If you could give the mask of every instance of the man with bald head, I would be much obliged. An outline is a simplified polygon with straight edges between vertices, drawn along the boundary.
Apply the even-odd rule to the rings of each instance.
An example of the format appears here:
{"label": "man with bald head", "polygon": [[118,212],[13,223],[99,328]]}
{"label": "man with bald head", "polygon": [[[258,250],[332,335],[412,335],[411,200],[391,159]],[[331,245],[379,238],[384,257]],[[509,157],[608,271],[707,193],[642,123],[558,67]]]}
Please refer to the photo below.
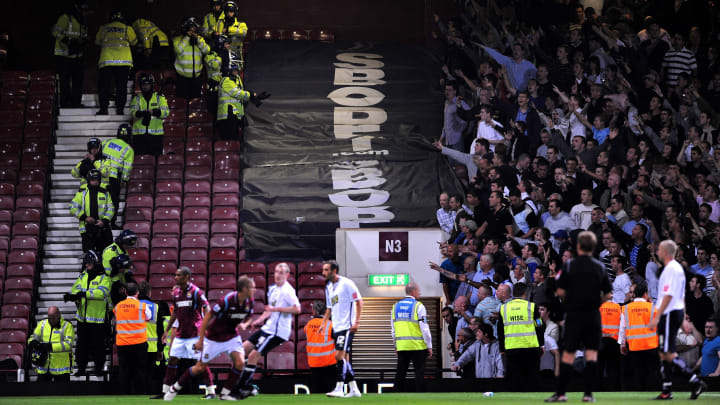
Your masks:
{"label": "man with bald head", "polygon": [[405,379],[411,360],[415,371],[416,392],[424,392],[424,373],[426,357],[432,357],[432,341],[425,307],[418,299],[420,295],[420,288],[416,283],[410,282],[405,289],[406,297],[393,305],[391,316],[392,322],[392,335],[394,339],[397,351],[398,361],[395,385],[396,391],[403,392]]}
{"label": "man with bald head", "polygon": [[30,348],[36,347],[40,348],[48,353],[46,360],[41,364],[37,364],[38,381],[48,382],[55,381],[69,381],[71,366],[71,352],[74,341],[75,333],[71,323],[63,319],[57,306],[52,306],[48,308],[48,318],[39,322],[32,334],[28,340]]}

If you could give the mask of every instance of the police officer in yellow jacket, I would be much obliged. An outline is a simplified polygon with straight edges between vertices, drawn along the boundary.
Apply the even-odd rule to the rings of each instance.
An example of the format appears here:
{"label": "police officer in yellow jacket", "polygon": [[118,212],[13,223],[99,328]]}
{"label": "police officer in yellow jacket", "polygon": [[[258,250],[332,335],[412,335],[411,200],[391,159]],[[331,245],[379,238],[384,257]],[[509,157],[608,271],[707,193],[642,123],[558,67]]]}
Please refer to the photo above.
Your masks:
{"label": "police officer in yellow jacket", "polygon": [[215,27],[219,18],[223,11],[223,4],[222,0],[210,0],[211,11],[204,16],[201,28],[201,33],[204,38],[208,42],[212,41],[215,34]]}
{"label": "police officer in yellow jacket", "polygon": [[214,114],[217,114],[218,96],[218,87],[222,78],[223,66],[227,65],[230,58],[230,43],[228,39],[225,35],[219,35],[214,39],[212,51],[205,56],[205,65],[207,70],[208,82],[208,90],[207,94],[208,110]]}
{"label": "police officer in yellow jacket", "polygon": [[130,105],[130,112],[133,119],[132,135],[134,152],[139,155],[149,155],[158,156],[162,154],[164,129],[163,126],[163,121],[169,114],[169,108],[165,96],[157,92],[153,92],[155,82],[153,76],[149,73],[145,72],[140,75],[139,80],[141,93],[134,96]]}
{"label": "police officer in yellow jacket", "polygon": [[182,23],[181,27],[182,35],[173,38],[173,46],[175,53],[175,60],[174,67],[178,75],[176,89],[176,94],[188,100],[194,98],[200,97],[202,84],[203,56],[210,52],[210,48],[205,41],[199,34],[199,25],[194,17],[189,17]]}
{"label": "police officer in yellow jacket", "polygon": [[86,176],[91,169],[96,169],[100,171],[102,177],[100,187],[107,190],[109,180],[108,176],[110,167],[104,164],[104,157],[102,153],[102,143],[99,138],[90,138],[87,143],[88,152],[85,156],[84,159],[77,163],[75,167],[71,171],[71,175],[75,178],[80,180],[80,189],[86,188],[87,186]]}
{"label": "police officer in yellow jacket", "polygon": [[131,139],[131,129],[129,124],[121,124],[118,128],[116,138],[104,141],[102,149],[104,160],[103,165],[107,168],[108,184],[108,190],[113,200],[116,204],[116,209],[111,221],[111,225],[114,230],[119,228],[116,224],[116,218],[119,213],[119,209],[121,182],[128,182],[131,174],[135,154],[133,149],[130,145]]}
{"label": "police officer in yellow jacket", "polygon": [[501,353],[504,353],[506,364],[506,376],[509,383],[507,388],[511,391],[533,391],[538,383],[541,351],[540,347],[544,345],[544,326],[537,307],[535,304],[526,300],[527,285],[523,283],[518,283],[513,286],[513,299],[500,306],[500,317],[498,321],[497,330]]}
{"label": "police officer in yellow jacket", "polygon": [[57,72],[59,76],[60,92],[60,107],[65,108],[80,108],[81,104],[84,76],[83,49],[88,41],[88,29],[85,19],[86,4],[80,0],[69,1],[69,7],[58,19],[52,30],[52,34],[55,39],[55,47],[54,52]]}
{"label": "police officer in yellow jacket", "polygon": [[133,22],[132,27],[138,37],[137,56],[135,65],[137,69],[154,69],[166,67],[170,60],[170,46],[168,38],[166,34],[158,28],[158,26],[151,21],[142,18],[138,18]]}
{"label": "police officer in yellow jacket", "polygon": [[222,79],[218,88],[218,97],[217,122],[220,129],[220,137],[224,140],[233,140],[237,139],[238,133],[238,129],[244,117],[244,113],[245,103],[249,101],[259,107],[264,99],[271,96],[264,91],[259,95],[253,92],[245,90],[240,75],[240,62],[236,59],[231,59],[226,70],[225,75]]}
{"label": "police officer in yellow jacket", "polygon": [[110,226],[110,222],[115,210],[115,206],[108,192],[100,187],[101,177],[100,171],[96,169],[91,169],[87,175],[87,187],[78,191],[70,203],[69,206],[70,213],[79,219],[79,230],[81,234],[83,251],[86,252],[90,250],[101,251],[112,242],[112,232]]}
{"label": "police officer in yellow jacket", "polygon": [[69,381],[70,373],[72,365],[72,349],[75,338],[75,332],[71,323],[63,319],[59,310],[55,305],[48,308],[48,318],[39,322],[28,340],[29,347],[40,346],[42,350],[47,352],[47,357],[43,363],[37,365],[38,381],[46,382],[55,381]]}
{"label": "police officer in yellow jacket", "polygon": [[223,12],[217,20],[215,28],[215,33],[218,35],[225,35],[230,39],[231,45],[231,50],[239,57],[241,70],[244,69],[243,41],[247,35],[248,29],[246,23],[241,21],[237,18],[238,8],[235,1],[227,1],[224,6]]}
{"label": "police officer in yellow jacket", "polygon": [[392,332],[395,342],[398,358],[397,371],[395,381],[395,387],[398,392],[403,391],[405,377],[411,361],[413,362],[415,377],[416,392],[424,392],[424,374],[426,357],[432,357],[432,340],[427,318],[427,313],[423,304],[418,301],[420,290],[418,284],[410,282],[405,289],[406,297],[393,305],[392,312]]}
{"label": "police officer in yellow jacket", "polygon": [[122,12],[115,11],[111,14],[110,23],[101,26],[96,36],[96,45],[101,47],[99,62],[99,97],[100,109],[96,115],[107,115],[111,90],[113,83],[115,88],[115,106],[117,115],[122,115],[127,99],[127,86],[129,70],[133,67],[133,60],[131,47],[139,43],[133,28],[125,24]]}

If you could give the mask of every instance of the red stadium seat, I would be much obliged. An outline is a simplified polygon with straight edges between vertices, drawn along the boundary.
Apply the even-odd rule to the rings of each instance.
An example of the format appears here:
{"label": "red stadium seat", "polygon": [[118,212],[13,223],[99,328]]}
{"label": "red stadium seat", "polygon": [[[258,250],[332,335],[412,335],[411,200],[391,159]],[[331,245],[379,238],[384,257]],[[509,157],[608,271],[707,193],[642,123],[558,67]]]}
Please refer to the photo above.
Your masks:
{"label": "red stadium seat", "polygon": [[184,155],[185,145],[184,141],[181,137],[180,139],[171,137],[164,137],[163,146],[163,153],[166,154]]}
{"label": "red stadium seat", "polygon": [[188,113],[188,122],[190,125],[199,124],[205,124],[213,122],[213,116],[207,111],[193,111]]}
{"label": "red stadium seat", "polygon": [[211,235],[227,234],[236,237],[238,236],[238,225],[237,221],[233,220],[221,220],[217,221],[213,221],[211,227]]}
{"label": "red stadium seat", "polygon": [[13,225],[12,232],[12,236],[31,236],[40,237],[40,226],[38,223],[24,222],[18,222]]}
{"label": "red stadium seat", "polygon": [[18,170],[20,166],[20,158],[19,156],[11,155],[5,155],[0,162],[0,167],[8,169],[11,169]]}
{"label": "red stadium seat", "polygon": [[224,153],[220,154],[216,153],[215,158],[215,168],[222,170],[231,169],[241,169],[241,163],[239,154],[229,153]]}
{"label": "red stadium seat", "polygon": [[15,360],[17,364],[18,368],[22,367],[22,360],[24,352],[24,344],[18,343],[5,343],[0,345],[0,360],[11,359]]}
{"label": "red stadium seat", "polygon": [[151,245],[153,249],[158,248],[166,248],[179,249],[179,242],[177,238],[162,237],[158,237],[151,240]]}
{"label": "red stadium seat", "polygon": [[253,297],[255,301],[259,301],[265,303],[266,301],[266,291],[263,289],[256,288]]}
{"label": "red stadium seat", "polygon": [[156,208],[153,216],[156,221],[179,221],[181,213],[180,209],[171,207],[163,207],[159,208]]}
{"label": "red stadium seat", "polygon": [[205,181],[210,182],[212,179],[212,173],[208,167],[196,166],[186,167],[185,173],[185,177],[186,181]]}
{"label": "red stadium seat", "polygon": [[[183,205],[186,209],[192,207],[199,207],[206,208],[211,206],[211,200],[208,194],[201,193],[203,194],[189,193],[185,193],[183,201]],[[208,220],[209,218],[209,208],[208,210]]]}
{"label": "red stadium seat", "polygon": [[[238,249],[243,250],[244,244],[244,237],[241,235],[240,235],[237,240],[238,242]],[[239,258],[240,260],[244,260],[244,256],[243,258]]]}
{"label": "red stadium seat", "polygon": [[192,236],[190,237],[186,237],[182,238],[180,245],[182,249],[208,249],[208,239],[203,236]]}
{"label": "red stadium seat", "polygon": [[301,314],[312,314],[312,306],[313,300],[305,300],[300,302],[301,306]]}
{"label": "red stadium seat", "polygon": [[[34,265],[37,260],[36,253],[33,251],[21,250],[23,251],[10,251],[8,258],[8,265],[17,264],[27,264]],[[32,224],[36,226],[38,224]]]}
{"label": "red stadium seat", "polygon": [[149,221],[137,222],[133,221],[131,222],[125,222],[123,229],[128,229],[134,231],[138,236],[149,237],[151,233],[151,224]]}
{"label": "red stadium seat", "polygon": [[326,30],[312,30],[309,35],[310,39],[311,40],[315,41],[330,42],[334,42],[335,38],[334,34],[330,31]]}
{"label": "red stadium seat", "polygon": [[7,277],[31,277],[31,278],[35,276],[35,263],[17,263],[13,264],[9,264],[6,270]]}
{"label": "red stadium seat", "polygon": [[149,208],[127,208],[124,213],[125,221],[152,221],[152,213],[153,211]]}
{"label": "red stadium seat", "polygon": [[17,141],[23,139],[23,128],[21,127],[4,125],[1,121],[0,124],[0,139],[6,140]]}
{"label": "red stadium seat", "polygon": [[4,169],[0,169],[0,182],[3,182],[16,183],[18,179],[18,173],[16,170]]}
{"label": "red stadium seat", "polygon": [[47,125],[26,125],[24,132],[24,141],[33,140],[37,140],[46,141],[51,140],[52,136],[52,128],[48,122]]}
{"label": "red stadium seat", "polygon": [[325,300],[325,291],[323,287],[300,287],[298,290],[298,298],[301,300]]}
{"label": "red stadium seat", "polygon": [[227,294],[235,290],[235,286],[234,284],[232,288],[224,289],[209,289],[208,292],[208,300],[213,301],[219,300],[221,299]]}
{"label": "red stadium seat", "polygon": [[149,279],[150,284],[153,289],[158,288],[172,288],[175,284],[174,275],[162,274],[160,275],[151,275]]}
{"label": "red stadium seat", "polygon": [[26,104],[28,110],[51,111],[54,109],[54,102],[53,98],[45,95],[31,95],[28,99]]}
{"label": "red stadium seat", "polygon": [[13,211],[15,207],[15,199],[14,197],[4,196],[0,196],[0,210],[2,210]]}
{"label": "red stadium seat", "polygon": [[149,250],[145,248],[132,248],[127,250],[129,256],[133,263],[138,262],[147,263],[149,260]]}
{"label": "red stadium seat", "polygon": [[130,179],[137,180],[144,180],[153,181],[155,178],[155,173],[154,169],[146,167],[134,167],[131,172]]}
{"label": "red stadium seat", "polygon": [[314,274],[310,274],[304,273],[306,274],[300,274],[298,280],[298,286],[299,288],[315,286],[318,287],[323,287],[325,284],[325,278],[319,273]]}
{"label": "red stadium seat", "polygon": [[2,299],[3,304],[7,305],[11,304],[30,305],[32,301],[32,293],[28,291],[22,290],[12,290],[4,292]]}
{"label": "red stadium seat", "polygon": [[236,181],[240,178],[240,170],[236,169],[218,169],[216,168],[213,172],[213,179],[216,181],[221,181],[225,180]]}
{"label": "red stadium seat", "polygon": [[154,156],[150,155],[142,155],[140,156],[135,156],[134,162],[133,163],[133,167],[145,167],[154,168],[156,165],[156,161]]}
{"label": "red stadium seat", "polygon": [[33,237],[14,237],[9,245],[12,250],[33,250],[38,251],[38,239]]}
{"label": "red stadium seat", "polygon": [[150,263],[149,268],[149,272],[151,275],[156,274],[174,274],[178,266],[173,262],[158,262],[156,263]]}
{"label": "red stadium seat", "polygon": [[224,236],[215,236],[210,239],[210,248],[235,248],[237,243],[237,239],[235,238]]}
{"label": "red stadium seat", "polygon": [[247,274],[239,273],[240,276],[245,275],[253,279],[255,283],[255,287],[259,289],[266,289],[267,285],[267,280],[265,274]]}
{"label": "red stadium seat", "polygon": [[212,145],[211,141],[204,138],[194,138],[187,141],[186,146],[186,151],[188,154],[193,153],[212,153]]}
{"label": "red stadium seat", "polygon": [[206,100],[203,98],[195,98],[188,101],[188,111],[193,112],[207,112],[208,110],[208,106]]}
{"label": "red stadium seat", "polygon": [[131,180],[128,184],[127,189],[128,195],[143,194],[147,194],[151,195],[154,194],[154,182],[149,180]]}
{"label": "red stadium seat", "polygon": [[27,319],[30,315],[30,304],[8,304],[3,305],[0,311],[2,314],[3,318],[13,317],[18,318],[23,318]]}
{"label": "red stadium seat", "polygon": [[212,139],[213,135],[213,129],[212,125],[206,124],[199,124],[193,123],[187,127],[187,136],[189,141],[192,138],[203,137],[207,139]]}
{"label": "red stadium seat", "polygon": [[309,32],[306,30],[286,30],[282,32],[282,38],[280,39],[287,40],[308,40],[309,38]]}
{"label": "red stadium seat", "polygon": [[213,190],[213,194],[218,193],[239,194],[239,183],[236,181],[216,181],[213,185],[212,192]]}
{"label": "red stadium seat", "polygon": [[34,283],[32,278],[22,277],[13,277],[5,279],[4,286],[5,291],[14,290],[19,290],[32,291]]}
{"label": "red stadium seat", "polygon": [[30,76],[27,72],[23,71],[5,71],[0,74],[0,81],[6,84],[9,82],[22,82],[26,87]]}
{"label": "red stadium seat", "polygon": [[174,248],[153,248],[151,251],[150,258],[152,262],[177,262],[178,256],[178,250]]}
{"label": "red stadium seat", "polygon": [[4,126],[10,126],[23,127],[25,124],[25,115],[23,110],[8,110],[4,111],[0,111],[0,122],[2,122]]}
{"label": "red stadium seat", "polygon": [[186,165],[189,167],[203,167],[208,168],[208,171],[210,171],[212,167],[213,162],[212,153],[208,152],[196,152],[194,153],[187,153],[186,158]]}
{"label": "red stadium seat", "polygon": [[299,370],[308,370],[310,369],[308,361],[308,355],[305,348],[305,345],[302,346],[302,352],[300,346],[298,346],[298,350],[296,358],[297,366],[295,367]]}
{"label": "red stadium seat", "polygon": [[44,186],[41,184],[33,182],[31,183],[24,182],[18,184],[16,188],[16,196],[20,197],[21,196],[42,196],[44,192]]}
{"label": "red stadium seat", "polygon": [[242,145],[240,141],[236,141],[218,140],[220,141],[215,141],[214,146],[214,151],[216,155],[221,152],[224,153],[232,153],[237,154],[241,153]]}
{"label": "red stadium seat", "polygon": [[185,248],[180,250],[180,261],[206,261],[208,254],[207,249],[191,248]]}
{"label": "red stadium seat", "polygon": [[231,275],[235,277],[237,268],[234,262],[213,262],[209,264],[209,274],[212,276],[223,274]]}
{"label": "red stadium seat", "polygon": [[146,262],[142,262],[138,261],[133,263],[133,276],[139,284],[141,278],[142,279],[145,280],[148,273],[149,264]]}
{"label": "red stadium seat", "polygon": [[165,137],[165,139],[170,138],[175,139],[179,139],[184,140],[186,133],[186,127],[185,123],[173,123],[165,122],[163,126]]}
{"label": "red stadium seat", "polygon": [[9,96],[3,98],[0,101],[0,110],[7,111],[13,111],[11,110],[20,111],[24,111],[26,106],[26,97],[15,97]]}
{"label": "red stadium seat", "polygon": [[28,319],[24,318],[7,317],[3,317],[0,321],[0,330],[6,330],[4,331],[12,330],[16,330],[28,332],[29,325],[28,324]]}
{"label": "red stadium seat", "polygon": [[0,223],[0,237],[5,238],[9,238],[11,234],[11,226],[7,223]]}
{"label": "red stadium seat", "polygon": [[34,154],[47,155],[50,151],[50,143],[46,141],[34,140],[30,140],[23,143],[22,152],[24,154]]}
{"label": "red stadium seat", "polygon": [[298,274],[313,273],[322,273],[322,262],[311,261],[299,262],[297,268]]}
{"label": "red stadium seat", "polygon": [[154,209],[154,200],[151,194],[145,194],[141,195],[129,195],[126,200],[126,208],[145,208]]}
{"label": "red stadium seat", "polygon": [[150,243],[148,238],[142,237],[138,237],[136,243],[134,247],[136,248],[140,248],[149,249],[150,247]]}
{"label": "red stadium seat", "polygon": [[266,269],[265,264],[257,262],[240,262],[238,265],[238,272],[240,275],[259,274],[266,275]]}
{"label": "red stadium seat", "polygon": [[0,183],[0,196],[9,196],[14,197],[15,195],[15,184],[4,183]]}
{"label": "red stadium seat", "polygon": [[203,207],[187,207],[182,212],[183,216],[183,220],[191,220],[208,221],[210,218],[210,212],[209,208]]}
{"label": "red stadium seat", "polygon": [[192,235],[196,235],[203,236],[207,238],[209,235],[209,225],[207,221],[184,221],[182,227],[182,233],[183,237]]}
{"label": "red stadium seat", "polygon": [[299,330],[303,329],[305,326],[313,317],[311,314],[300,314],[297,319],[297,323],[298,329]]}
{"label": "red stadium seat", "polygon": [[173,193],[171,194],[166,194],[158,195],[156,199],[156,207],[159,208],[161,207],[166,208],[177,208],[179,209],[182,205],[182,199],[180,193]]}
{"label": "red stadium seat", "polygon": [[43,197],[39,196],[25,196],[23,197],[17,197],[15,207],[18,209],[28,208],[43,209],[44,205]]}
{"label": "red stadium seat", "polygon": [[211,191],[211,184],[207,181],[194,181],[190,182],[185,182],[185,192],[188,193],[199,194],[203,194],[210,195]]}
{"label": "red stadium seat", "polygon": [[205,260],[201,261],[184,261],[180,263],[180,267],[184,266],[188,267],[190,269],[192,273],[199,274],[206,274],[207,272],[207,262],[208,261]]}
{"label": "red stadium seat", "polygon": [[180,221],[155,221],[152,227],[153,237],[163,236],[168,237],[178,237],[180,234]]}
{"label": "red stadium seat", "polygon": [[240,203],[240,199],[238,194],[219,193],[217,194],[213,194],[212,203],[212,207],[234,207],[234,208],[238,207]]}
{"label": "red stadium seat", "polygon": [[208,284],[210,289],[223,289],[234,290],[236,287],[237,280],[234,275],[216,274],[208,280]]}
{"label": "red stadium seat", "polygon": [[211,248],[209,254],[210,262],[219,261],[237,261],[237,251],[234,247],[232,248]]}
{"label": "red stadium seat", "polygon": [[[254,304],[253,308],[253,312],[256,314],[262,314],[264,311],[265,305],[263,302],[255,301]],[[256,287],[257,289],[257,284]]]}
{"label": "red stadium seat", "polygon": [[8,210],[0,210],[0,223],[11,224],[12,224],[13,220],[13,212]]}
{"label": "red stadium seat", "polygon": [[168,115],[166,119],[165,118],[166,122],[173,124],[185,124],[187,119],[187,111],[184,109],[171,109],[168,111]]}
{"label": "red stadium seat", "polygon": [[211,217],[213,221],[239,221],[239,210],[235,207],[219,207],[213,209]]}
{"label": "red stadium seat", "polygon": [[191,282],[200,288],[204,290],[206,290],[207,284],[207,280],[205,276],[200,274],[191,274],[190,279],[189,277],[190,282]]}
{"label": "red stadium seat", "polygon": [[182,182],[180,181],[167,180],[159,181],[156,184],[156,194],[166,194],[168,193],[173,194],[177,194],[182,193],[183,189]]}
{"label": "red stadium seat", "polygon": [[151,290],[151,298],[155,301],[165,301],[167,302],[172,301],[172,288],[159,288],[155,289],[155,288]]}
{"label": "red stadium seat", "polygon": [[184,159],[183,155],[171,154],[166,154],[158,157],[157,161],[157,165],[160,170],[160,168],[164,169],[172,167],[177,167],[181,168],[184,167]]}
{"label": "red stadium seat", "polygon": [[158,167],[156,175],[156,179],[158,182],[163,181],[177,181],[182,182],[183,178],[183,169],[180,167],[175,167],[170,166],[166,167]]}

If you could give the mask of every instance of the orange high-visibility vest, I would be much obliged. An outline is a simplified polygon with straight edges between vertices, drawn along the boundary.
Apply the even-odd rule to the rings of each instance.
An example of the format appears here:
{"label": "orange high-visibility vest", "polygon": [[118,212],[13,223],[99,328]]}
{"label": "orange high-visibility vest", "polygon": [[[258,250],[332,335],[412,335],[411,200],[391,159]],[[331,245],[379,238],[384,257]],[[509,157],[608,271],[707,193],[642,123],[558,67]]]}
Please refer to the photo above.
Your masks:
{"label": "orange high-visibility vest", "polygon": [[307,343],[308,363],[310,367],[324,367],[336,364],[334,342],[332,338],[332,323],[328,320],[324,333],[320,334],[318,331],[322,323],[322,318],[314,318],[307,323],[304,329],[307,337]]}
{"label": "orange high-visibility vest", "polygon": [[116,320],[116,346],[141,344],[147,341],[145,313],[146,304],[132,298],[127,298],[117,304],[113,310]]}
{"label": "orange high-visibility vest", "polygon": [[602,337],[609,337],[618,340],[618,336],[621,318],[621,312],[622,310],[619,304],[608,301],[606,301],[600,307],[602,330]]}
{"label": "orange high-visibility vest", "polygon": [[658,336],[656,330],[651,330],[648,326],[655,315],[655,309],[650,302],[637,301],[627,304],[624,309],[626,335],[628,346],[630,351],[638,351],[658,348]]}

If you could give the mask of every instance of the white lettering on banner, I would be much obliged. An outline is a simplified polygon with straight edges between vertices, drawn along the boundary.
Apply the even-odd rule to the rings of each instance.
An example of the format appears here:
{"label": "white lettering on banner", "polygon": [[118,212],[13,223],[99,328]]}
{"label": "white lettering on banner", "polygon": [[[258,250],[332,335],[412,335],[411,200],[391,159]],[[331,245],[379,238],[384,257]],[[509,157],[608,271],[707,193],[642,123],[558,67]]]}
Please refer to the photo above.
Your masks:
{"label": "white lettering on banner", "polygon": [[383,71],[379,69],[369,69],[355,68],[351,69],[341,68],[337,68],[335,71],[334,85],[338,86],[367,85],[365,86],[381,85],[387,83],[383,79],[385,75]]}
{"label": "white lettering on banner", "polygon": [[[382,124],[387,121],[387,113],[383,108],[371,107],[383,101],[385,96],[381,91],[366,86],[384,85],[385,74],[380,68],[384,67],[382,55],[367,53],[341,53],[336,56],[335,70],[334,85],[343,87],[333,90],[328,96],[336,105],[333,116],[335,140],[350,140],[351,151],[333,153],[333,156],[361,156],[390,155],[388,150],[374,151],[372,147],[373,133],[380,133]],[[336,163],[331,165],[331,175],[335,192],[329,195],[330,202],[338,206],[338,214],[341,228],[359,228],[361,224],[387,223],[394,219],[394,214],[389,211],[390,206],[383,206],[390,198],[389,191],[374,189],[386,183],[378,160],[361,160]]]}

